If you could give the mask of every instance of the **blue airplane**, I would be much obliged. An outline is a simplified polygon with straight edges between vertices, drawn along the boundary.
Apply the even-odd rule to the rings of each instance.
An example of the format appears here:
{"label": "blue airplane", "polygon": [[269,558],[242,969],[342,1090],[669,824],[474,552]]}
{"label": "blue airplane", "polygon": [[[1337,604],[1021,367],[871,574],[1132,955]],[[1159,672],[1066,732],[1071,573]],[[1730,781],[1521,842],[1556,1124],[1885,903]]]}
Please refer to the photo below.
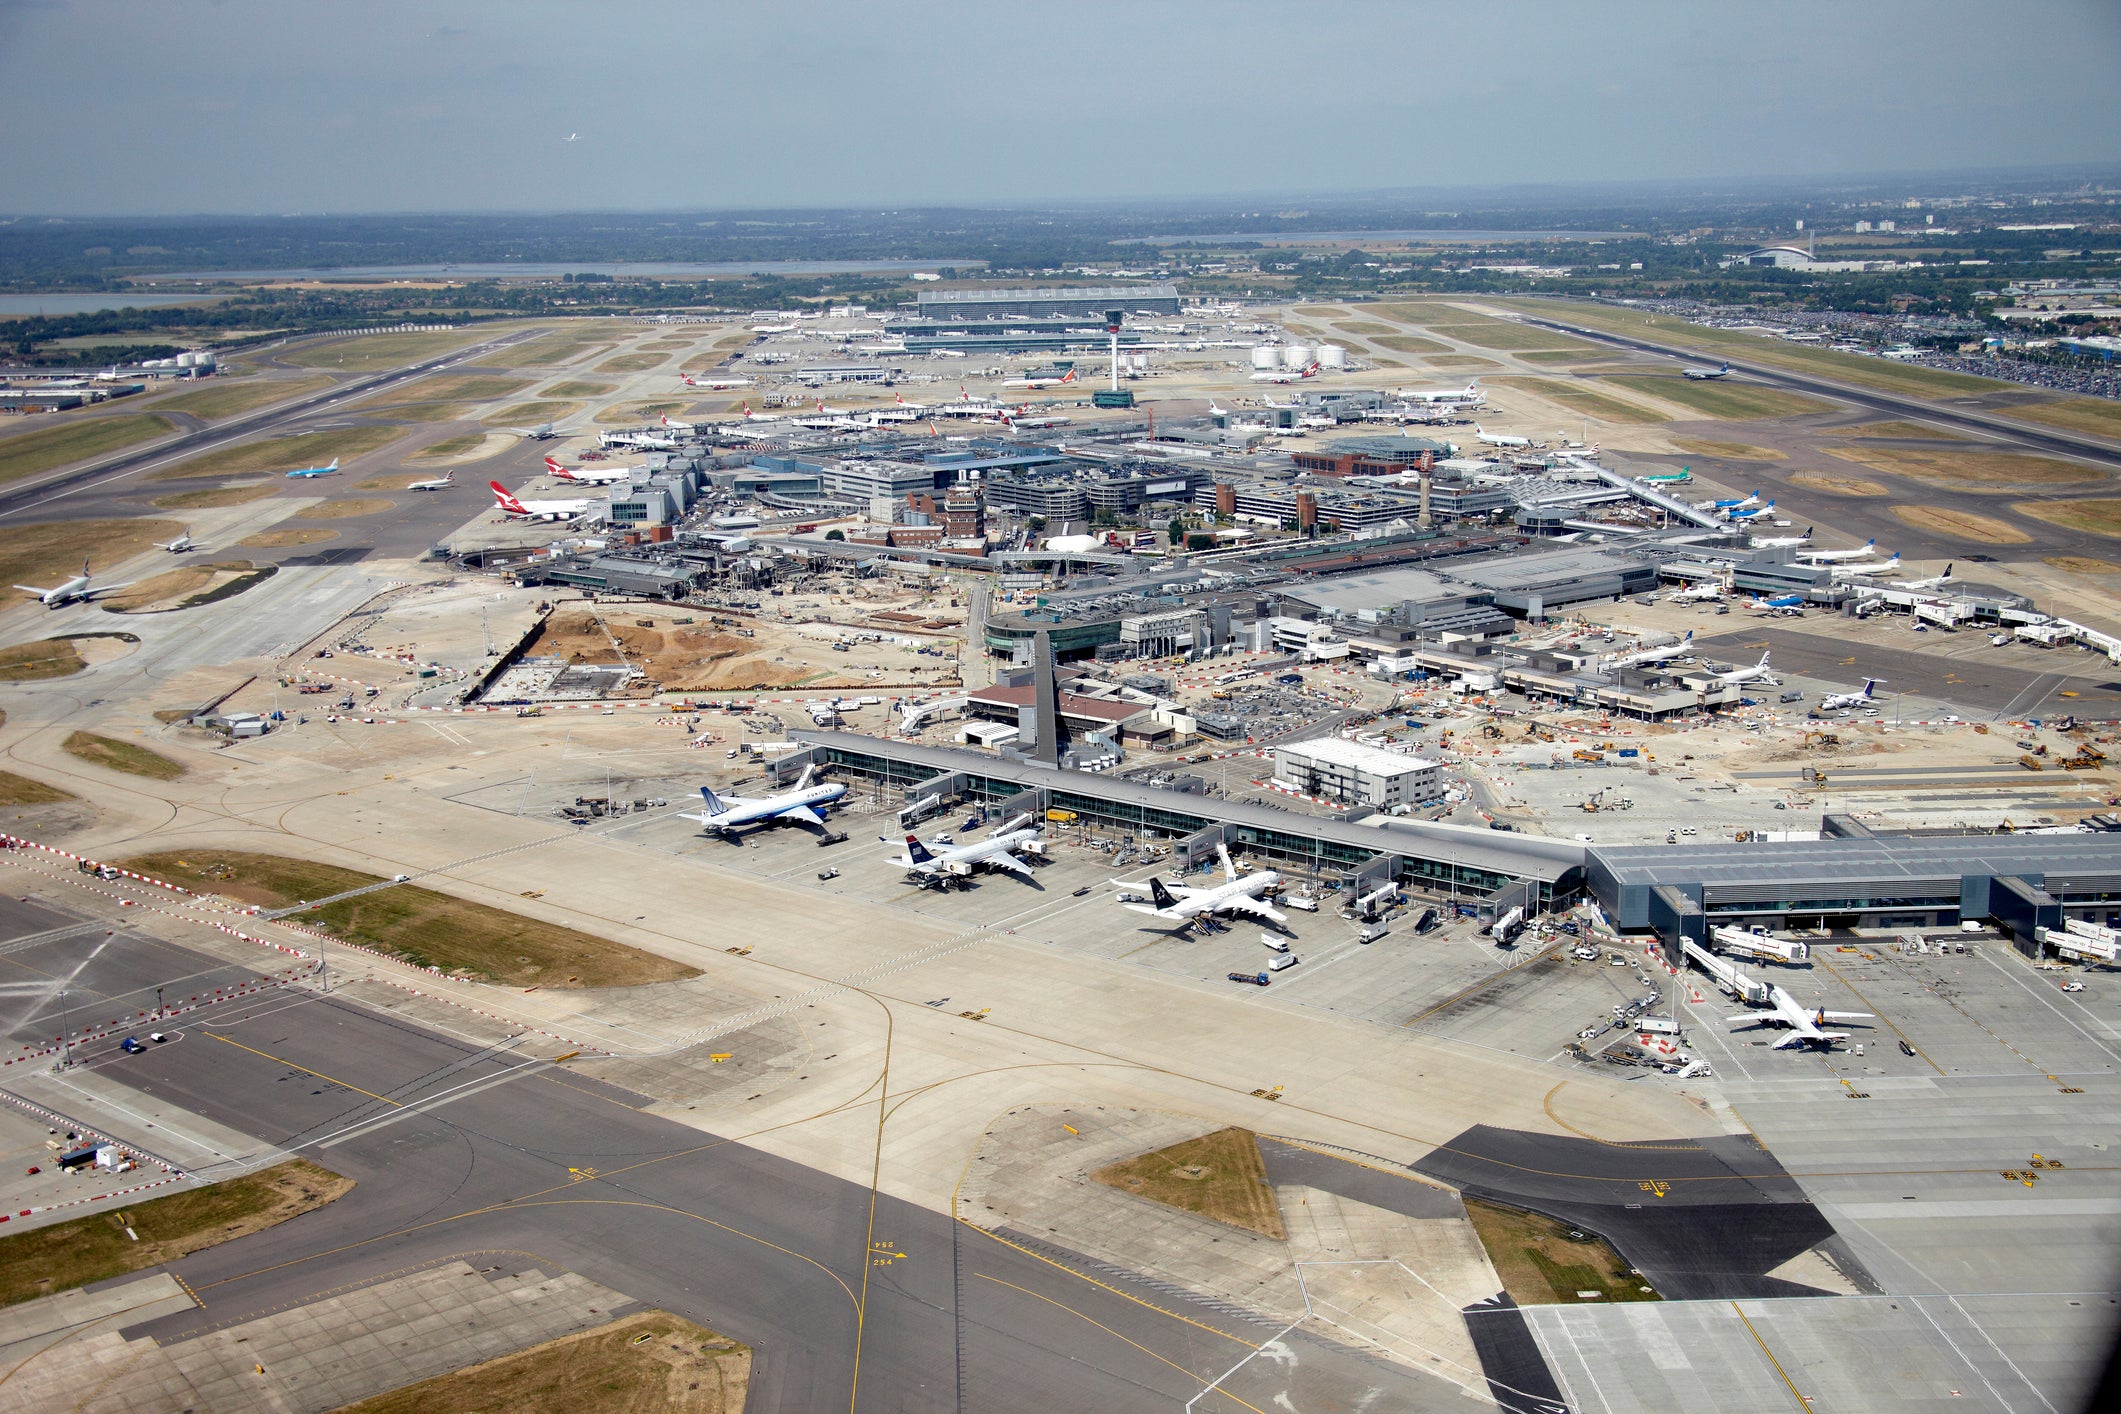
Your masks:
{"label": "blue airplane", "polygon": [[1759,500],[1758,491],[1754,490],[1741,498],[1716,499],[1697,504],[1699,509],[1726,511],[1757,504]]}
{"label": "blue airplane", "polygon": [[303,469],[292,470],[284,474],[290,478],[311,478],[336,474],[339,469],[339,458],[334,458],[328,465]]}
{"label": "blue airplane", "polygon": [[1787,614],[1801,613],[1806,602],[1805,595],[1793,593],[1771,597],[1756,596],[1750,603],[1748,607],[1773,612]]}
{"label": "blue airplane", "polygon": [[1734,521],[1749,521],[1761,518],[1773,518],[1775,511],[1775,503],[1771,500],[1765,504],[1751,509],[1733,509],[1726,512],[1728,518]]}

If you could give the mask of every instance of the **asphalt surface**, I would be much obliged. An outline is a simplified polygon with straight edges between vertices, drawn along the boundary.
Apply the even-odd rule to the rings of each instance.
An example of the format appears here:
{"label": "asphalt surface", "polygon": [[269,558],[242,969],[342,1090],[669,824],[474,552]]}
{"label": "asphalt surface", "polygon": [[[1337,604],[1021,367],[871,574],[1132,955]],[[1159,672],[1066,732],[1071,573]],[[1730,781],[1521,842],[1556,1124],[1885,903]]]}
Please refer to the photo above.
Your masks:
{"label": "asphalt surface", "polygon": [[[1880,678],[1882,720],[1892,720],[1894,694],[1952,703],[1971,716],[2019,718],[2068,714],[2101,721],[2121,716],[2121,675],[2110,671],[2093,676],[2065,670],[2089,664],[2104,666],[2103,660],[2076,653],[2056,657],[2056,671],[2029,673],[2007,648],[1951,657],[1836,638],[1822,632],[1759,623],[1712,638],[1695,640],[1698,652],[1723,659],[1754,661],[1758,644],[1767,643],[1777,675],[1796,675],[1859,687],[1865,675]],[[1972,639],[1977,631],[1965,630],[1953,638]]]}
{"label": "asphalt surface", "polygon": [[1836,1233],[1774,1157],[1747,1135],[1635,1145],[1477,1126],[1414,1165],[1417,1171],[1479,1197],[1546,1214],[1603,1236],[1667,1299],[1713,1300],[1818,1294],[1810,1289],[1766,1274]]}
{"label": "asphalt surface", "polygon": [[[355,1178],[354,1192],[329,1207],[172,1265],[203,1305],[132,1332],[175,1341],[443,1260],[567,1268],[749,1343],[757,1354],[750,1410],[1101,1410],[1179,1407],[1237,1366],[1199,1411],[1284,1407],[1448,1408],[1463,1396],[1445,1382],[1291,1332],[1266,1357],[1249,1358],[1278,1328],[1017,1235],[1008,1240],[746,1146],[642,1112],[647,1100],[539,1059],[552,1044],[483,1046],[434,1033],[335,997],[288,986],[178,1019],[171,1042],[128,1057],[110,1040],[76,1048],[75,1065]],[[154,978],[213,974],[213,960],[122,933],[0,951],[23,975],[50,980],[89,949],[75,983],[113,1001],[140,996]],[[0,941],[56,926],[50,910],[18,906],[0,918]],[[16,1007],[8,1023],[25,1040],[48,1030],[40,1009]]]}
{"label": "asphalt surface", "polygon": [[[1719,363],[1728,361],[1732,370],[1769,385],[1819,395],[1878,411],[1914,415],[1929,421],[1996,436],[2033,448],[2094,461],[2110,467],[2121,468],[2121,452],[2108,443],[2063,432],[2040,430],[1946,403],[1898,395],[1729,359],[1720,351],[1712,357]],[[1694,350],[1614,334],[1548,318],[1525,316],[1523,322],[1605,345],[1660,355],[1698,364],[1710,356]]]}

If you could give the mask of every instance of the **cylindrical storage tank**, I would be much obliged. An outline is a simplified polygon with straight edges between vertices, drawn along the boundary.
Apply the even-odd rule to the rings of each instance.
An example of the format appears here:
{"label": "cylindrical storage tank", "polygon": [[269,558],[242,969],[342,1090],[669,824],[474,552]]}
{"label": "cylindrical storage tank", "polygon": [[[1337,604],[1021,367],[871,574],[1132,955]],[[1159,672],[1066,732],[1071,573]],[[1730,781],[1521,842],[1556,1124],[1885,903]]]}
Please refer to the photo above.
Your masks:
{"label": "cylindrical storage tank", "polygon": [[1320,344],[1316,352],[1316,360],[1323,369],[1344,369],[1346,365],[1346,349],[1342,346],[1331,344]]}
{"label": "cylindrical storage tank", "polygon": [[211,367],[216,366],[217,362],[216,356],[212,353],[203,351],[196,354],[196,365],[202,367]]}
{"label": "cylindrical storage tank", "polygon": [[1138,372],[1146,373],[1149,366],[1149,357],[1145,354],[1136,354],[1133,358],[1133,366]]}
{"label": "cylindrical storage tank", "polygon": [[186,368],[195,366],[198,362],[198,355],[193,352],[182,352],[176,356],[176,366]]}
{"label": "cylindrical storage tank", "polygon": [[1299,370],[1308,366],[1313,360],[1313,348],[1304,344],[1290,344],[1282,349],[1283,367],[1287,369]]}
{"label": "cylindrical storage tank", "polygon": [[1252,348],[1252,365],[1255,370],[1273,370],[1279,368],[1281,355],[1278,347],[1270,345],[1263,345]]}

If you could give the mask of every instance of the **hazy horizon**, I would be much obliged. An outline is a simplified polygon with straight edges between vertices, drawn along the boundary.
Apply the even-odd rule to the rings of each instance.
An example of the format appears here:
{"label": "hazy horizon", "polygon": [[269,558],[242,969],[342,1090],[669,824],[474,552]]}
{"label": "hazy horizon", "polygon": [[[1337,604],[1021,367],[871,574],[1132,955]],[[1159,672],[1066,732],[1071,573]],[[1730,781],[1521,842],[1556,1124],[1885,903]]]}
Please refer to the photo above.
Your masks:
{"label": "hazy horizon", "polygon": [[1520,8],[1354,2],[1326,9],[1241,1],[1029,8],[825,0],[725,13],[663,2],[592,12],[547,1],[383,3],[343,11],[228,0],[0,0],[1,191],[13,212],[93,216],[579,212],[1125,204],[1639,184],[1762,184],[2114,164],[2121,154],[2121,7],[2104,0],[2063,0],[2002,15],[1970,0],[1792,3],[1764,11],[1666,2]]}

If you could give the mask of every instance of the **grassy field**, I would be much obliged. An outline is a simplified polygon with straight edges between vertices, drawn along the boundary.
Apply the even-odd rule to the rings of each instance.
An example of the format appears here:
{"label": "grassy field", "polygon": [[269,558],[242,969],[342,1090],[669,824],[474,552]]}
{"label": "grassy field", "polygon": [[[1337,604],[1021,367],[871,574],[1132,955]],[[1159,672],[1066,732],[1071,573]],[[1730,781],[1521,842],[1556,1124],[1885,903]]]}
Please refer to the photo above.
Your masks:
{"label": "grassy field", "polygon": [[62,749],[78,759],[116,771],[162,781],[176,780],[186,774],[186,768],[180,763],[137,744],[76,730],[62,744]]}
{"label": "grassy field", "polygon": [[1480,321],[1459,323],[1437,323],[1427,326],[1430,332],[1444,338],[1486,349],[1515,352],[1532,351],[1568,353],[1581,358],[1599,353],[1595,346],[1580,343],[1548,330],[1499,321]]}
{"label": "grassy field", "polygon": [[1444,354],[1429,358],[1427,361],[1432,368],[1472,371],[1496,370],[1504,366],[1495,361],[1475,355],[1457,354]]}
{"label": "grassy field", "polygon": [[603,395],[615,391],[618,384],[591,380],[564,380],[542,390],[540,396],[546,398],[583,398]]}
{"label": "grassy field", "polygon": [[1958,451],[1857,446],[1831,449],[1834,456],[1878,471],[1937,486],[1968,490],[2001,492],[2093,484],[2106,479],[2099,471],[2073,463],[2028,454],[1995,452],[1985,449]]}
{"label": "grassy field", "polygon": [[1617,1251],[1601,1238],[1544,1216],[1466,1197],[1464,1207],[1509,1295],[1520,1305],[1576,1304],[1593,1299],[1609,1301],[1648,1301],[1660,1299],[1640,1275],[1630,1270]]}
{"label": "grassy field", "polygon": [[296,513],[296,519],[313,520],[334,520],[354,518],[380,513],[394,508],[396,503],[386,498],[334,498],[306,508]]}
{"label": "grassy field", "polygon": [[70,793],[47,784],[8,772],[0,771],[0,806],[15,807],[54,803],[77,798]]}
{"label": "grassy field", "polygon": [[332,379],[321,374],[297,378],[214,379],[206,385],[157,399],[152,406],[158,411],[177,411],[208,421],[222,419],[319,391],[330,385]]}
{"label": "grassy field", "polygon": [[602,353],[616,346],[616,331],[569,329],[558,331],[501,351],[492,356],[491,361],[499,366],[529,368],[550,367],[571,363],[585,357]]}
{"label": "grassy field", "polygon": [[1890,494],[1889,489],[1883,484],[1864,478],[1813,471],[1801,471],[1792,474],[1788,479],[1794,484],[1833,495],[1849,497],[1882,497]]}
{"label": "grassy field", "polygon": [[609,374],[633,373],[656,368],[667,361],[666,356],[662,354],[642,352],[635,352],[614,357],[596,365],[594,372]]}
{"label": "grassy field", "polygon": [[1909,439],[1963,442],[1969,439],[1946,429],[1902,420],[1891,420],[1842,429],[1840,435],[1858,438]]}
{"label": "grassy field", "polygon": [[1450,346],[1431,339],[1401,334],[1384,334],[1372,340],[1377,346],[1399,352],[1417,355],[1446,354],[1451,352]]}
{"label": "grassy field", "polygon": [[1672,440],[1677,448],[1693,455],[1736,460],[1775,461],[1786,459],[1786,453],[1775,449],[1751,444],[1699,438],[1677,437]]}
{"label": "grassy field", "polygon": [[160,509],[179,510],[217,508],[246,503],[274,495],[284,483],[274,480],[261,480],[242,484],[191,490],[156,498],[150,503]]}
{"label": "grassy field", "polygon": [[1890,508],[1894,517],[1913,527],[1956,539],[1991,545],[2012,545],[2030,543],[2032,537],[1999,520],[1958,510],[1923,506],[1896,505]]}
{"label": "grassy field", "polygon": [[2055,556],[2045,558],[2045,563],[2068,572],[2089,575],[2108,575],[2121,574],[2121,564],[2096,558],[2079,556]]}
{"label": "grassy field", "polygon": [[323,528],[284,528],[265,531],[245,538],[237,543],[243,547],[265,549],[284,548],[325,542],[339,538],[339,531]]}
{"label": "grassy field", "polygon": [[2019,406],[2008,409],[2002,415],[2019,420],[2032,422],[2112,440],[2121,440],[2121,402],[2099,399],[2081,399],[2061,402]]}
{"label": "grassy field", "polygon": [[1370,320],[1352,320],[1333,324],[1332,328],[1343,333],[1358,336],[1391,335],[1396,332],[1395,326]]}
{"label": "grassy field", "polygon": [[2099,498],[2076,500],[2047,500],[2016,503],[2013,508],[2025,515],[2059,526],[2109,537],[2121,537],[2121,500]]}
{"label": "grassy field", "polygon": [[1093,1180],[1158,1202],[1280,1240],[1287,1237],[1253,1132],[1232,1127],[1119,1162],[1091,1173]]}
{"label": "grassy field", "polygon": [[1576,412],[1608,423],[1623,424],[1651,424],[1670,420],[1667,414],[1599,391],[1595,388],[1563,380],[1519,377],[1492,380],[1537,395]]}
{"label": "grassy field", "polygon": [[1516,357],[1524,361],[1543,364],[1568,364],[1581,365],[1588,359],[1599,357],[1596,350],[1579,351],[1568,349],[1536,349],[1517,352]]}
{"label": "grassy field", "polygon": [[[354,1182],[300,1159],[233,1179],[0,1238],[0,1305],[14,1303],[143,1270],[266,1228],[328,1204],[352,1189]],[[129,1225],[139,1240],[126,1235]]]}
{"label": "grassy field", "polygon": [[30,597],[12,587],[15,583],[50,587],[79,572],[84,556],[92,556],[92,563],[111,565],[151,548],[156,542],[170,540],[183,531],[183,524],[174,520],[156,518],[41,522],[0,528],[0,607]]}
{"label": "grassy field", "polygon": [[534,380],[518,377],[453,372],[435,375],[396,386],[350,406],[361,409],[393,408],[411,405],[493,402],[509,396],[528,386]]}
{"label": "grassy field", "polygon": [[483,422],[490,426],[526,427],[533,429],[539,424],[555,421],[579,411],[582,404],[575,401],[553,400],[538,400],[514,405],[502,409],[484,418]]}
{"label": "grassy field", "polygon": [[278,472],[324,465],[336,458],[344,460],[374,451],[408,434],[406,428],[389,426],[352,426],[269,438],[215,450],[152,474],[150,480],[176,480],[271,471]]}
{"label": "grassy field", "polygon": [[[624,945],[413,885],[403,885],[335,903],[299,916],[302,923],[347,940],[374,947],[419,965],[459,971],[508,985],[562,988],[642,985],[697,975],[695,970]],[[216,850],[146,855],[127,862],[127,867],[269,908],[285,907],[380,882],[376,875],[282,856]]]}
{"label": "grassy field", "polygon": [[277,574],[277,565],[256,566],[246,559],[205,564],[189,564],[136,583],[125,592],[102,601],[104,610],[117,613],[136,612],[156,605],[166,610],[191,608],[233,597]]}
{"label": "grassy field", "polygon": [[72,423],[50,426],[0,439],[0,484],[114,452],[173,431],[174,424],[164,417],[145,413],[85,418]]}
{"label": "grassy field", "polygon": [[335,1414],[578,1414],[741,1414],[748,1390],[752,1353],[739,1343],[664,1312],[651,1309],[599,1327],[420,1382],[338,1409]]}
{"label": "grassy field", "polygon": [[1780,418],[1834,410],[1834,405],[1815,398],[1754,385],[1733,384],[1725,381],[1697,381],[1671,375],[1607,375],[1607,382],[1687,408],[1710,418],[1747,421]]}
{"label": "grassy field", "polygon": [[58,638],[11,646],[0,650],[0,682],[21,682],[49,680],[70,676],[83,670],[87,665],[69,639]]}
{"label": "grassy field", "polygon": [[408,332],[361,336],[326,340],[278,355],[280,362],[294,366],[361,372],[383,371],[437,356],[477,341],[490,331],[469,330],[444,332]]}
{"label": "grassy field", "polygon": [[1541,317],[1744,361],[1822,377],[1858,386],[1920,396],[1957,396],[2015,390],[2018,385],[1789,343],[1772,338],[1698,326],[1676,318],[1571,301],[1495,299],[1491,303]]}
{"label": "grassy field", "polygon": [[599,424],[622,426],[650,422],[661,415],[679,412],[686,406],[683,399],[641,401],[618,404],[599,412],[594,420]]}

